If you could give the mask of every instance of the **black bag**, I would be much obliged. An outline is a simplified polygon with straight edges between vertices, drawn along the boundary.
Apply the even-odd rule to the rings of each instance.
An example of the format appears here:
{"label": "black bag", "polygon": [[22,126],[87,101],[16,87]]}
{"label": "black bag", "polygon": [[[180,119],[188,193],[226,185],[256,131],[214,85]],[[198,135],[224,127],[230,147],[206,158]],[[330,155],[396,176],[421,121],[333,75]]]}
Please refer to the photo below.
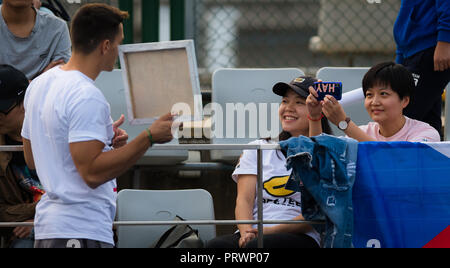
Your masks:
{"label": "black bag", "polygon": [[70,16],[63,6],[59,1],[60,0],[45,0],[47,1],[42,1],[42,7],[43,7],[47,8],[53,12],[55,16],[59,17],[68,22],[71,20]]}
{"label": "black bag", "polygon": [[[160,239],[156,242],[152,248],[203,248],[204,246],[203,241],[199,238],[198,234],[198,230],[193,230],[187,223],[182,225],[176,225],[171,228],[162,235]],[[174,220],[179,221],[185,221],[180,216],[176,216]]]}

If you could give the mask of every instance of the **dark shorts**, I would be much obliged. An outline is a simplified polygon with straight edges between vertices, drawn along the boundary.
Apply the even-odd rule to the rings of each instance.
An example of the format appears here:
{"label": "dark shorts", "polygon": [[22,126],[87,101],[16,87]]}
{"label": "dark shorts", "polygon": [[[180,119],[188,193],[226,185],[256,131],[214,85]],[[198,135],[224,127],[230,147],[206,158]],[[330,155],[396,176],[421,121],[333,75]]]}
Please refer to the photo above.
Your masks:
{"label": "dark shorts", "polygon": [[44,240],[36,240],[34,246],[36,248],[113,248],[114,246],[110,244],[102,242],[92,240],[82,239],[48,239]]}
{"label": "dark shorts", "polygon": [[403,64],[406,68],[412,72],[416,83],[416,89],[413,96],[412,96],[410,105],[405,109],[404,114],[410,118],[422,121],[429,124],[440,132],[442,137],[442,95],[445,88],[450,81],[450,69],[442,72],[434,72],[434,57],[435,47],[420,52],[406,59]]}

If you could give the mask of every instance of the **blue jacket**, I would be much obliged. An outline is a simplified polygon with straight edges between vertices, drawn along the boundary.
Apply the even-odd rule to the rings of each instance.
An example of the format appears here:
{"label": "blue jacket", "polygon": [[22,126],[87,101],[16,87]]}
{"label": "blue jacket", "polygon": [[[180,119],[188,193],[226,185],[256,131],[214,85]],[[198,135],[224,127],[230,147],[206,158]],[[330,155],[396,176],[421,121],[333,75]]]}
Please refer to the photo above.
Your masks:
{"label": "blue jacket", "polygon": [[423,50],[436,46],[438,41],[450,42],[450,0],[402,0],[399,14],[394,27],[394,35],[397,45],[397,62],[402,64],[405,59]]}
{"label": "blue jacket", "polygon": [[304,218],[309,221],[325,221],[325,226],[321,225],[315,226],[316,230],[324,235],[322,246],[326,248],[347,248],[352,247],[353,222],[352,190],[355,179],[358,142],[352,139],[335,137],[323,134],[312,139],[303,136],[291,138],[287,141],[280,142],[283,151],[287,152],[287,168],[293,170],[290,181],[286,184],[286,189],[297,191],[301,192],[302,213]]}

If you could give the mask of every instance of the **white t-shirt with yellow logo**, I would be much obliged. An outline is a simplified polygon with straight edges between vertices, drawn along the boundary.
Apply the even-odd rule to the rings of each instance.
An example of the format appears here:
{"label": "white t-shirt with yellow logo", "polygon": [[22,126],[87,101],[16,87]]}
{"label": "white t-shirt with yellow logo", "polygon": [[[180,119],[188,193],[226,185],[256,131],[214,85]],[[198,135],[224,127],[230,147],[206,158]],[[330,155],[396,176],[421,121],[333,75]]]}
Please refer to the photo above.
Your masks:
{"label": "white t-shirt with yellow logo", "polygon": [[[263,150],[263,157],[263,216],[264,220],[291,220],[301,214],[301,196],[299,192],[290,191],[284,188],[291,174],[292,170],[287,170],[286,165],[286,159],[281,151],[273,150]],[[240,175],[257,175],[257,150],[244,150],[239,162],[232,176],[233,180],[237,183]],[[275,142],[263,140],[257,140],[249,144],[255,145],[275,143]],[[320,235],[314,231],[307,234],[317,241],[320,245]],[[253,218],[257,220],[257,198],[256,196],[253,211]],[[273,226],[268,224],[264,226]]]}

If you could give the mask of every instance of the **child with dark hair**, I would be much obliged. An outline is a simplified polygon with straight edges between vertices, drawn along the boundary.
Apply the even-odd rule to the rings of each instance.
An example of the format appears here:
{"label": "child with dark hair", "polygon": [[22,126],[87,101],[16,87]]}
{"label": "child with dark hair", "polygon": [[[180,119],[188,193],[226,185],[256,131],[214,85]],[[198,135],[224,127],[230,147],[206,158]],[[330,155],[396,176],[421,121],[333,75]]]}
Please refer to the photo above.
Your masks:
{"label": "child with dark hair", "polygon": [[[320,117],[322,113],[334,124],[348,136],[359,141],[399,141],[422,142],[440,142],[440,134],[432,127],[426,123],[408,118],[404,115],[403,111],[409,104],[415,88],[414,81],[412,75],[404,66],[390,62],[385,62],[377,65],[371,68],[365,76],[362,83],[365,97],[364,105],[369,115],[374,122],[371,122],[367,125],[358,127],[345,112],[343,108],[337,100],[331,96],[326,96],[324,100],[320,102],[317,101],[317,93],[312,89],[308,98],[307,103],[311,116],[316,117]],[[310,135],[317,135],[322,133],[322,127],[316,121],[310,121]]]}

